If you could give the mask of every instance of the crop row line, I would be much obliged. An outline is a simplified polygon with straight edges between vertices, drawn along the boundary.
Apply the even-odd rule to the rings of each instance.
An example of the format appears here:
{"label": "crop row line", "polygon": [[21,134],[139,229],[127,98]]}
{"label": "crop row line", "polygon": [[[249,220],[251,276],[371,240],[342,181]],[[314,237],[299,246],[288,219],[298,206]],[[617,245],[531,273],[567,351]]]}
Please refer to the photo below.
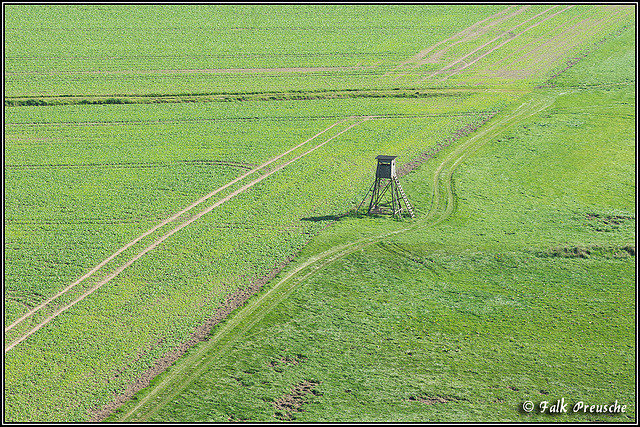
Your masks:
{"label": "crop row line", "polygon": [[[161,218],[112,218],[108,219],[93,219],[71,220],[66,219],[62,220],[22,220],[5,219],[6,223],[21,225],[110,225],[129,224],[151,222],[161,220]],[[212,223],[207,226],[211,228],[232,229],[240,228],[245,229],[252,229],[257,228],[261,229],[268,228],[279,229],[283,227],[267,223],[250,222],[252,224],[227,222],[221,223]],[[295,225],[290,227],[295,228],[299,228],[299,226]]]}
{"label": "crop row line", "polygon": [[[148,252],[152,250],[168,238],[183,228],[192,223],[207,213],[270,176],[303,157],[311,153],[356,126],[369,119],[364,117],[314,147],[274,168],[261,176],[236,190],[180,224],[146,247],[128,261],[70,303],[59,309],[45,320],[17,339],[4,349],[6,353],[46,325],[58,316],[94,292],[119,274]],[[5,332],[9,331],[40,310],[91,276],[118,255],[162,226],[175,220],[209,198],[257,171],[264,168],[311,141],[336,126],[345,122],[347,119],[335,123],[303,142],[266,162],[254,169],[220,187],[157,225],[130,242],[104,260],[83,276],[21,317],[5,328]]]}
{"label": "crop row line", "polygon": [[155,69],[143,70],[139,69],[129,70],[119,68],[110,70],[73,70],[27,71],[4,72],[5,76],[24,75],[68,75],[101,74],[232,74],[275,73],[319,73],[354,70],[361,71],[372,68],[369,66],[321,66],[317,67],[286,67],[264,68],[214,68],[192,69]]}
{"label": "crop row line", "polygon": [[[226,28],[215,26],[163,27],[155,26],[153,28],[154,33],[165,31],[196,32],[200,30],[224,32],[222,31],[237,31],[241,30],[254,31],[319,31],[323,33],[332,30],[347,30],[350,32],[357,30],[370,30],[381,31],[390,29],[413,30],[422,28],[430,30],[450,27],[442,25],[396,26],[387,26],[355,25],[350,22],[348,26],[328,26],[282,27],[278,26],[270,27],[228,27]],[[46,27],[30,28],[29,31],[52,31],[73,32],[80,31],[84,32],[91,31],[117,31],[130,30],[147,31],[140,27],[119,27]],[[6,27],[4,31],[25,31],[25,27],[17,28]]]}
{"label": "crop row line", "polygon": [[26,219],[17,219],[5,218],[5,223],[9,224],[24,225],[108,225],[129,224],[133,224],[160,220],[163,218],[146,218],[115,218],[103,219],[105,218],[98,219],[92,218],[72,220],[68,219],[58,220],[46,219],[48,220]]}
{"label": "crop row line", "polygon": [[305,52],[293,53],[287,52],[259,53],[246,52],[230,53],[208,54],[161,55],[125,55],[103,56],[87,56],[83,55],[75,56],[66,55],[62,56],[8,56],[4,58],[8,61],[49,61],[62,60],[66,61],[73,60],[88,61],[117,60],[162,59],[214,58],[222,58],[226,59],[231,58],[267,58],[271,59],[275,57],[307,57],[311,58],[320,57],[346,57],[350,58],[360,56],[365,57],[368,59],[378,57],[395,57],[399,54],[391,51],[384,52],[343,51],[345,52]]}
{"label": "crop row line", "polygon": [[[364,117],[364,116],[355,116],[333,115],[331,116],[283,117],[236,118],[188,119],[122,121],[84,122],[36,122],[14,123],[6,123],[5,126],[95,126],[130,125],[158,125],[184,123],[205,123],[221,121],[236,121],[240,122],[257,121],[276,121],[281,120],[285,121],[302,120],[331,120]],[[424,114],[401,114],[369,115],[367,117],[372,120],[387,119],[444,118],[465,117],[486,113],[496,113],[490,110],[488,111],[472,111],[456,113]]]}
{"label": "crop row line", "polygon": [[158,162],[138,163],[96,163],[74,164],[25,164],[5,165],[5,168],[22,169],[41,169],[78,168],[87,168],[91,167],[102,168],[155,168],[172,167],[178,165],[215,166],[225,166],[251,170],[258,166],[253,164],[238,162],[215,160],[184,160],[182,161],[162,163]]}

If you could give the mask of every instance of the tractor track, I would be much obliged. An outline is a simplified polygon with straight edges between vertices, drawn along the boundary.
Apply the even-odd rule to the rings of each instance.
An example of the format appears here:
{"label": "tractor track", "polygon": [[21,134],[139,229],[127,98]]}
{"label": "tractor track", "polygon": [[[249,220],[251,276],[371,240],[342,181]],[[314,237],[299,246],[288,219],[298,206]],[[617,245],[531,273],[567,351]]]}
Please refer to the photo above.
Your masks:
{"label": "tractor track", "polygon": [[[568,6],[561,10],[545,17],[514,35],[513,32],[525,23],[532,21],[559,6],[553,6],[548,9],[514,26],[493,39],[489,41],[441,69],[422,79],[424,80],[442,74],[447,74],[439,81],[443,81],[452,76],[464,70],[496,50],[528,31],[573,7],[574,6]],[[495,46],[468,61],[466,59],[493,43],[505,37],[507,39]],[[453,67],[461,63],[465,64],[461,67],[453,69]]]}
{"label": "tractor track", "polygon": [[220,160],[184,160],[182,161],[167,162],[129,163],[89,163],[67,164],[25,164],[5,165],[4,168],[15,169],[67,169],[90,168],[121,169],[145,169],[169,167],[173,167],[178,165],[195,166],[219,166],[243,169],[252,170],[259,166],[255,164]]}
{"label": "tractor track", "polygon": [[234,343],[242,338],[245,333],[283,300],[298,286],[315,274],[341,259],[355,252],[379,243],[392,236],[419,229],[423,229],[435,226],[445,220],[453,213],[455,206],[455,194],[453,188],[453,174],[460,164],[496,136],[525,119],[543,110],[552,104],[555,98],[550,96],[532,95],[529,100],[523,103],[512,113],[499,119],[478,131],[444,157],[434,173],[432,203],[427,215],[411,222],[407,227],[333,247],[305,261],[279,279],[265,293],[256,295],[230,317],[224,324],[220,325],[216,332],[194,352],[182,359],[180,363],[165,372],[165,376],[137,402],[135,406],[118,417],[118,422],[145,422],[178,395],[229,350]]}
{"label": "tractor track", "polygon": [[[488,17],[453,35],[423,50],[411,58],[400,63],[397,68],[407,68],[405,67],[415,68],[425,63],[431,62],[435,62],[428,54],[441,45],[447,45],[447,43],[456,44],[464,41],[476,34],[486,31],[492,26],[497,24],[508,18],[500,17],[516,6],[510,6]],[[448,49],[448,46],[432,55],[433,57],[438,58]],[[396,79],[407,73],[398,73],[394,75]],[[388,72],[386,75],[390,76],[393,72]],[[454,40],[459,39],[458,42]]]}
{"label": "tractor track", "polygon": [[[198,219],[207,213],[287,166],[314,151],[356,126],[368,120],[370,117],[360,117],[357,121],[323,142],[270,170],[259,177],[241,187],[180,224],[143,249],[136,255],[89,289],[80,296],[56,311],[53,314],[5,347],[5,354],[19,344],[67,310],[94,292],[115,277],[145,254],[159,245],[170,236]],[[23,315],[5,328],[5,333],[19,325],[40,310],[48,306],[54,301],[70,291],[82,282],[92,276],[120,254],[163,226],[169,224],[210,198],[255,172],[263,169],[290,153],[306,144],[336,126],[345,123],[348,119],[344,119],[333,124],[302,143],[279,155],[202,197],[194,203],[161,222],[125,245],[77,280]]]}

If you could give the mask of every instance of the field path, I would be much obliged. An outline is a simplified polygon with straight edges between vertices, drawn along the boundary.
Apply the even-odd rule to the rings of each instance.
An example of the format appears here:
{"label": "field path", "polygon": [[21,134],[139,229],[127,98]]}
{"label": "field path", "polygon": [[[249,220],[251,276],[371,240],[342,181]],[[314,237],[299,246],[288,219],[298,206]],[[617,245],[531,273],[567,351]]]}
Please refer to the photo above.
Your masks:
{"label": "field path", "polygon": [[[70,303],[57,310],[45,320],[15,340],[4,349],[6,353],[74,305],[82,300],[111,280],[145,254],[156,247],[173,234],[200,218],[205,214],[255,185],[285,167],[316,150],[345,132],[369,119],[369,117],[365,117],[347,127],[338,133],[303,153],[280,165],[228,195],[177,226],[149,245],[124,264]],[[242,175],[199,199],[187,207],[166,219],[128,243],[101,262],[83,276],[59,292],[28,312],[5,328],[5,332],[9,331],[24,321],[38,311],[48,306],[55,300],[68,292],[83,281],[93,275],[117,256],[135,244],[161,227],[177,219],[221,191],[240,181],[246,177],[264,168],[313,140],[334,127],[343,123],[349,119],[344,119],[335,123],[303,142]]]}
{"label": "field path", "polygon": [[251,299],[227,319],[207,341],[201,343],[194,353],[180,359],[178,364],[166,371],[161,381],[148,390],[133,407],[118,416],[117,422],[139,422],[152,421],[152,417],[165,405],[172,401],[191,383],[197,379],[221,357],[225,355],[234,343],[242,339],[244,334],[279,303],[286,298],[295,287],[334,262],[356,251],[386,239],[391,236],[417,229],[432,227],[448,218],[454,210],[455,201],[451,176],[461,163],[492,139],[508,129],[551,105],[556,96],[529,94],[521,105],[486,125],[445,156],[434,173],[433,182],[433,200],[429,212],[424,216],[413,221],[403,228],[330,248],[324,252],[308,259],[279,279],[264,294],[260,294]]}

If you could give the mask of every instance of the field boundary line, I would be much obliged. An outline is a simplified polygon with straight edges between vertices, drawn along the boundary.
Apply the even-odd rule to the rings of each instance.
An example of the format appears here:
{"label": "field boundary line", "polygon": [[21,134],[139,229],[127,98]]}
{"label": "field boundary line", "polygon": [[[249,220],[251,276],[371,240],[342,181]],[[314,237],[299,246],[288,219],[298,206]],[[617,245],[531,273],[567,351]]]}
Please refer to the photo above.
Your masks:
{"label": "field boundary line", "polygon": [[[52,315],[25,334],[17,339],[4,349],[6,353],[25,340],[65,311],[84,299],[107,283],[148,252],[155,248],[165,240],[183,228],[192,223],[215,208],[230,200],[270,176],[303,157],[311,153],[356,126],[370,119],[366,117],[352,124],[332,137],[290,160],[277,167],[231,193],[177,226],[165,234],[150,245],[145,248],[136,255],[105,278],[100,281],[79,297],[70,303],[58,310]],[[191,206],[194,206],[207,199],[203,198]],[[65,292],[71,289],[71,285],[65,289]],[[40,308],[44,307],[45,303],[38,307]],[[104,260],[101,265],[107,264]],[[11,327],[17,324],[15,321]],[[86,274],[83,278],[89,277]],[[92,271],[97,271],[96,267]],[[24,318],[29,317],[25,315]]]}
{"label": "field boundary line", "polygon": [[334,127],[348,120],[346,118],[335,123],[303,142],[271,159],[259,166],[245,173],[213,191],[202,197],[185,208],[166,219],[131,241],[126,244],[101,262],[84,275],[45,301],[16,320],[11,324],[5,328],[5,332],[9,331],[29,317],[56,299],[63,295],[86,279],[90,277],[105,265],[123,252],[163,226],[168,224],[215,195],[252,174],[255,173],[316,138]]}

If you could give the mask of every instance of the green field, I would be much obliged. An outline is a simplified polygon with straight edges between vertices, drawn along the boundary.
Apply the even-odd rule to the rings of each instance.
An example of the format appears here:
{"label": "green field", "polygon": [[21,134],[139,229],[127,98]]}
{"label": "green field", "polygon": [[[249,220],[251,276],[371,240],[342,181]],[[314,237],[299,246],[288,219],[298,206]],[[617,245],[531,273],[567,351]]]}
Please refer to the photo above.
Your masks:
{"label": "green field", "polygon": [[[635,421],[635,8],[594,6],[312,6],[53,6],[5,5],[5,158],[4,162],[5,298],[5,421],[287,421]],[[351,214],[370,187],[377,154],[397,154],[400,170],[423,163],[400,178],[417,216],[400,220]],[[619,414],[526,414],[522,403],[560,400],[626,406]]]}

